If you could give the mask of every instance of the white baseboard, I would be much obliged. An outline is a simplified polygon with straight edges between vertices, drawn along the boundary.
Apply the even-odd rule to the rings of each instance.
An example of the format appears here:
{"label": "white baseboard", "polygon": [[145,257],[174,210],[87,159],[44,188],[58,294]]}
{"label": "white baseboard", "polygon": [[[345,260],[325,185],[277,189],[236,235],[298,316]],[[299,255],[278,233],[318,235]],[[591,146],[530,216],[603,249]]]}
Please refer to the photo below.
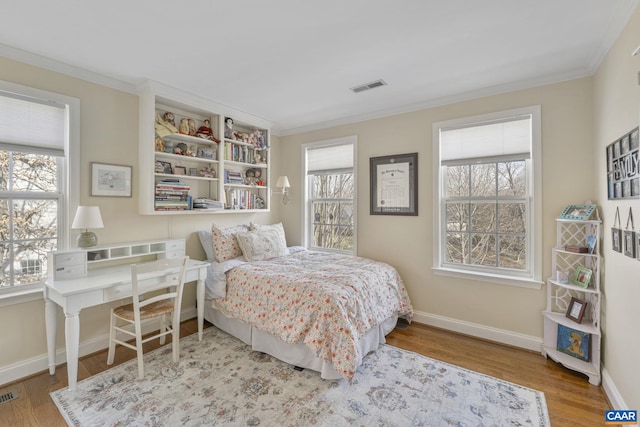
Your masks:
{"label": "white baseboard", "polygon": [[[48,357],[46,353],[30,359],[22,361],[18,363],[0,368],[0,386],[7,384],[38,373],[44,371],[48,371]],[[79,357],[81,357],[108,348],[109,340],[109,335],[107,334],[84,341],[80,342],[79,349]],[[197,312],[195,307],[183,309],[181,313],[181,321],[197,317]],[[56,366],[66,362],[66,351],[64,347],[56,350]],[[152,329],[147,330],[143,324],[143,333],[150,332]]]}
{"label": "white baseboard", "polygon": [[506,330],[490,327],[488,326],[460,320],[423,312],[415,311],[413,320],[420,323],[484,339],[526,349],[541,352],[542,350],[542,339],[538,337],[521,334]]}
{"label": "white baseboard", "polygon": [[603,368],[602,371],[602,386],[606,395],[614,409],[622,410],[626,410],[631,409],[626,404],[624,400],[619,392],[607,370]]}

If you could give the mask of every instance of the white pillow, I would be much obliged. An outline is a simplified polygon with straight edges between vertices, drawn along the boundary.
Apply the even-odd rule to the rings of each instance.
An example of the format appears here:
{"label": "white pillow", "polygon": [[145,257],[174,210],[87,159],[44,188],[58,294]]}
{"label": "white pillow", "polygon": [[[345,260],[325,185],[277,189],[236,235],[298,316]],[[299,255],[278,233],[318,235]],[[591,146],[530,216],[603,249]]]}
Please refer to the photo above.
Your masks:
{"label": "white pillow", "polygon": [[243,254],[247,261],[260,261],[283,256],[287,254],[286,242],[282,238],[282,233],[276,228],[262,228],[254,231],[242,232],[237,232],[235,235]]}
{"label": "white pillow", "polygon": [[266,225],[256,224],[250,221],[249,230],[252,231],[261,230],[265,230],[269,229],[276,230],[279,234],[283,245],[287,248],[286,238],[284,230],[282,223],[279,223],[270,225]]}
{"label": "white pillow", "polygon": [[210,230],[199,230],[197,233],[201,244],[205,252],[207,261],[211,262],[215,261],[215,250],[214,252],[212,233]]}

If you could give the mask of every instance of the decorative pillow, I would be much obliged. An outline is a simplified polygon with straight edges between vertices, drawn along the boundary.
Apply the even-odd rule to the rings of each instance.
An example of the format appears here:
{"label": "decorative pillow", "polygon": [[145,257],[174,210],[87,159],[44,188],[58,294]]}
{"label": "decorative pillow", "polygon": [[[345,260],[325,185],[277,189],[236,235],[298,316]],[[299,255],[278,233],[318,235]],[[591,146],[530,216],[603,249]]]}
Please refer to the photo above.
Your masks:
{"label": "decorative pillow", "polygon": [[245,258],[249,261],[258,261],[265,260],[286,255],[286,245],[279,230],[274,228],[266,228],[253,231],[241,232],[236,233],[236,237]]}
{"label": "decorative pillow", "polygon": [[208,230],[200,230],[197,232],[201,245],[205,252],[207,261],[212,262],[215,260],[215,253],[213,243],[212,231]]}
{"label": "decorative pillow", "polygon": [[255,224],[252,222],[250,222],[249,229],[251,231],[262,230],[266,230],[270,229],[275,230],[279,233],[283,244],[285,248],[287,247],[286,238],[284,230],[282,223],[279,223],[271,225],[267,225]]}
{"label": "decorative pillow", "polygon": [[232,227],[222,228],[213,223],[212,228],[213,247],[215,252],[215,260],[218,262],[223,262],[242,255],[242,251],[236,239],[236,233],[246,231],[248,230],[248,226],[244,224]]}

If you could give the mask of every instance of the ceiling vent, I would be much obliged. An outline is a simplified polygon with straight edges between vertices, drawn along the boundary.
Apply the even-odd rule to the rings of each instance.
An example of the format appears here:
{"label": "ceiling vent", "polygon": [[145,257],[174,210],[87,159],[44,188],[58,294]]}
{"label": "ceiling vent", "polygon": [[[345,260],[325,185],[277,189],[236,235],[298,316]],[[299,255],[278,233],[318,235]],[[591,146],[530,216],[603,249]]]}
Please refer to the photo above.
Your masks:
{"label": "ceiling vent", "polygon": [[381,79],[365,84],[350,88],[355,93],[359,93],[368,90],[372,89],[386,85],[386,82],[385,82]]}

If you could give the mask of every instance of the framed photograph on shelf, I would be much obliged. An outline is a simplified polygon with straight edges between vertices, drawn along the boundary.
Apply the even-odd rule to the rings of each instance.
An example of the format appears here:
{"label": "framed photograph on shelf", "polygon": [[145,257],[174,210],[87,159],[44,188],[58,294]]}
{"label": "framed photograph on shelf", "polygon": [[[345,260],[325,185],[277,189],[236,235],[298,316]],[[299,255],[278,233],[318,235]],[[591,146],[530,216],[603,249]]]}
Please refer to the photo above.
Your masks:
{"label": "framed photograph on shelf", "polygon": [[587,302],[574,297],[572,297],[566,312],[566,317],[578,323],[582,323],[582,320],[586,310]]}
{"label": "framed photograph on shelf", "polygon": [[397,215],[418,216],[418,153],[405,154],[370,158],[370,215]]}
{"label": "framed photograph on shelf", "polygon": [[568,205],[563,211],[560,217],[562,219],[583,220],[587,220],[590,218],[596,207],[596,205]]}
{"label": "framed photograph on shelf", "polygon": [[173,172],[172,167],[170,162],[162,161],[156,161],[155,164],[155,173],[170,174],[174,173]]}
{"label": "framed photograph on shelf", "polygon": [[584,267],[577,267],[573,280],[573,284],[574,284],[583,288],[587,288],[589,284],[592,273],[592,270],[588,269]]}
{"label": "framed photograph on shelf", "polygon": [[590,362],[590,334],[570,328],[561,324],[558,324],[557,331],[557,350],[564,353],[577,358],[586,362]]}
{"label": "framed photograph on shelf", "polygon": [[91,196],[132,197],[131,187],[132,171],[132,166],[115,165],[91,162]]}
{"label": "framed photograph on shelf", "polygon": [[186,167],[182,166],[175,166],[174,169],[174,174],[182,175],[186,175]]}

